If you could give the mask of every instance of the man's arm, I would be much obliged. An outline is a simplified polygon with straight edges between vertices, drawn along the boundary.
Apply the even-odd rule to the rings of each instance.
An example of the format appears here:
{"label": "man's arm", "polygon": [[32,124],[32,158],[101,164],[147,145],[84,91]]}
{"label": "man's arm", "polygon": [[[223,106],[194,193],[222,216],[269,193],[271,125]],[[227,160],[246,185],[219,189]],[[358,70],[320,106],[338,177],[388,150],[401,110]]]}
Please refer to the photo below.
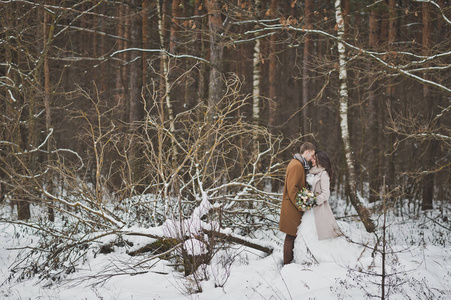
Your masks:
{"label": "man's arm", "polygon": [[288,196],[291,202],[297,207],[296,204],[296,196],[298,192],[303,186],[304,185],[300,185],[300,182],[304,182],[303,181],[299,179],[304,176],[305,172],[303,167],[302,164],[297,164],[290,168],[288,175],[287,173],[287,188]]}

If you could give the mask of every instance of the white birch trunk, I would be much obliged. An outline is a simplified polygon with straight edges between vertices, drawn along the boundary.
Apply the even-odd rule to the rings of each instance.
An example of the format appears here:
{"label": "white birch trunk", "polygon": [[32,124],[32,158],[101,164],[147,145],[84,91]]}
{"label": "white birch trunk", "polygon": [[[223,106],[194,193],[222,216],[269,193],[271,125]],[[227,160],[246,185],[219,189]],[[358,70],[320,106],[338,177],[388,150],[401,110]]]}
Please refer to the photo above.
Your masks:
{"label": "white birch trunk", "polygon": [[260,102],[259,98],[260,74],[259,70],[260,68],[260,39],[257,39],[254,46],[253,65],[253,122],[256,126],[258,124],[260,116],[260,110],[259,106]]}
{"label": "white birch trunk", "polygon": [[[260,83],[260,61],[261,49],[260,51],[261,44],[260,39],[256,39],[254,47],[253,60],[253,121],[254,125],[258,125],[260,117],[260,89],[259,91]],[[256,0],[254,4],[257,9],[261,8],[260,7],[260,0]],[[257,14],[256,18],[260,17]]]}
{"label": "white birch trunk", "polygon": [[[257,39],[254,46],[253,65],[253,104],[252,111],[253,125],[258,126],[260,118],[260,95],[259,91],[260,83],[260,71],[259,73],[260,67],[260,41],[261,40]],[[253,135],[253,153],[257,153],[258,149],[258,134],[255,132]]]}
{"label": "white birch trunk", "polygon": [[[161,5],[163,5],[160,1],[156,1],[157,10],[158,16],[158,28],[160,41],[161,55],[161,70],[163,78],[164,82],[164,93],[162,101],[165,105],[168,113],[169,125],[169,129],[171,133],[175,133],[174,118],[172,105],[170,99],[169,65],[169,59],[167,54],[165,50],[164,37],[164,28],[163,13]],[[164,186],[165,186],[162,197],[164,202],[164,212],[166,217],[169,217],[170,205],[169,188],[166,182],[164,182]],[[159,162],[163,165],[163,141],[161,136],[159,134]],[[172,140],[171,146],[172,152],[172,158],[173,166],[177,159],[177,149]],[[162,119],[161,120],[162,124],[164,124],[164,109],[161,109],[160,114]],[[156,220],[154,216],[154,220]]]}
{"label": "white birch trunk", "polygon": [[349,186],[351,202],[355,208],[365,226],[366,230],[369,232],[374,232],[375,227],[366,208],[357,197],[356,190],[356,182],[355,169],[352,156],[352,152],[350,142],[350,137],[348,123],[348,98],[347,73],[345,47],[343,42],[345,30],[344,21],[341,8],[341,0],[335,0],[336,19],[338,34],[339,74],[340,87],[339,90],[339,104],[340,122],[341,134],[345,153],[346,163],[348,173],[347,180]]}
{"label": "white birch trunk", "polygon": [[[260,120],[260,66],[261,46],[261,42],[258,37],[255,41],[253,57],[253,78],[252,82],[253,86],[253,97],[252,116],[253,124],[258,127]],[[256,131],[253,135],[253,153],[258,153],[259,146],[258,145],[258,135]],[[260,0],[256,0],[254,4],[257,11],[260,9]],[[259,19],[259,14],[256,14],[256,19]]]}
{"label": "white birch trunk", "polygon": [[163,74],[162,75],[164,79],[164,99],[168,113],[168,117],[170,121],[170,128],[171,132],[174,132],[174,125],[173,121],[174,119],[172,105],[170,101],[170,85],[168,76],[169,70],[169,61],[168,56],[165,50],[164,39],[164,30],[163,25],[161,3],[157,1],[158,25],[159,34],[160,42],[160,48],[164,51],[161,51],[162,69]]}

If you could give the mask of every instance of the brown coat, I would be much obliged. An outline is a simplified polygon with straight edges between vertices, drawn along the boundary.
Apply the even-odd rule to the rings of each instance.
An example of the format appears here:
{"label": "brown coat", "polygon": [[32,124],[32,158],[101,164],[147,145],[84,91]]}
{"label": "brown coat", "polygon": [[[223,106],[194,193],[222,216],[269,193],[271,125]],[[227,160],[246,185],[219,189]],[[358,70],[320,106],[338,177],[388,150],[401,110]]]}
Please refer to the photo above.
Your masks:
{"label": "brown coat", "polygon": [[298,159],[292,159],[287,167],[284,186],[281,208],[279,227],[279,230],[289,235],[296,236],[298,227],[300,224],[303,213],[295,204],[296,202],[296,195],[300,189],[306,185],[306,181],[305,180],[306,176],[303,164]]}
{"label": "brown coat", "polygon": [[310,173],[314,175],[312,183],[312,191],[318,194],[317,199],[317,204],[319,205],[313,208],[314,212],[316,226],[319,240],[326,239],[334,238],[342,235],[329,204],[328,200],[330,196],[330,179],[328,173],[322,168],[315,167],[310,170]]}

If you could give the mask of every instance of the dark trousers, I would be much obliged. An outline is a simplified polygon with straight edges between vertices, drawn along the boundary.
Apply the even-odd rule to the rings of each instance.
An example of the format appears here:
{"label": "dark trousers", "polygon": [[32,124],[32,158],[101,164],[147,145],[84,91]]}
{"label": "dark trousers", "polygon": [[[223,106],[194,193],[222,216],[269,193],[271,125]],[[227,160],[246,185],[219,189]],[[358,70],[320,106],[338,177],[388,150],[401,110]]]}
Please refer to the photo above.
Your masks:
{"label": "dark trousers", "polygon": [[285,241],[284,240],[283,258],[284,264],[288,264],[292,262],[293,260],[293,256],[294,242],[296,238],[296,236],[294,236],[286,234]]}

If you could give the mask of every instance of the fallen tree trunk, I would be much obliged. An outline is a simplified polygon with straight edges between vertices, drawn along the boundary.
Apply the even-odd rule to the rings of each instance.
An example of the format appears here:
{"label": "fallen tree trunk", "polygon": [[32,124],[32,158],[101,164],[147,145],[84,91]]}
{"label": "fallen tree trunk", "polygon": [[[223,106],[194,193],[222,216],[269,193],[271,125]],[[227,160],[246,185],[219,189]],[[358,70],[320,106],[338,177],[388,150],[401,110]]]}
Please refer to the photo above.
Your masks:
{"label": "fallen tree trunk", "polygon": [[[235,235],[223,233],[223,232],[213,230],[203,229],[203,232],[211,238],[216,238],[232,243],[238,244],[258,250],[268,254],[270,254],[275,250],[271,247],[265,246],[244,238],[239,237]],[[165,243],[162,242],[168,240],[168,237],[152,234],[143,233],[135,232],[130,232],[125,234],[131,236],[144,236],[158,240],[160,245]],[[142,247],[141,248],[131,252],[129,254],[133,256],[155,250],[159,247],[155,247],[155,241]],[[174,240],[171,240],[171,245],[174,246]],[[168,250],[164,248],[164,246],[163,249]]]}
{"label": "fallen tree trunk", "polygon": [[228,234],[223,233],[218,231],[203,229],[203,232],[207,234],[208,236],[221,239],[248,247],[270,254],[272,253],[274,249],[270,247],[264,246],[234,235]]}

